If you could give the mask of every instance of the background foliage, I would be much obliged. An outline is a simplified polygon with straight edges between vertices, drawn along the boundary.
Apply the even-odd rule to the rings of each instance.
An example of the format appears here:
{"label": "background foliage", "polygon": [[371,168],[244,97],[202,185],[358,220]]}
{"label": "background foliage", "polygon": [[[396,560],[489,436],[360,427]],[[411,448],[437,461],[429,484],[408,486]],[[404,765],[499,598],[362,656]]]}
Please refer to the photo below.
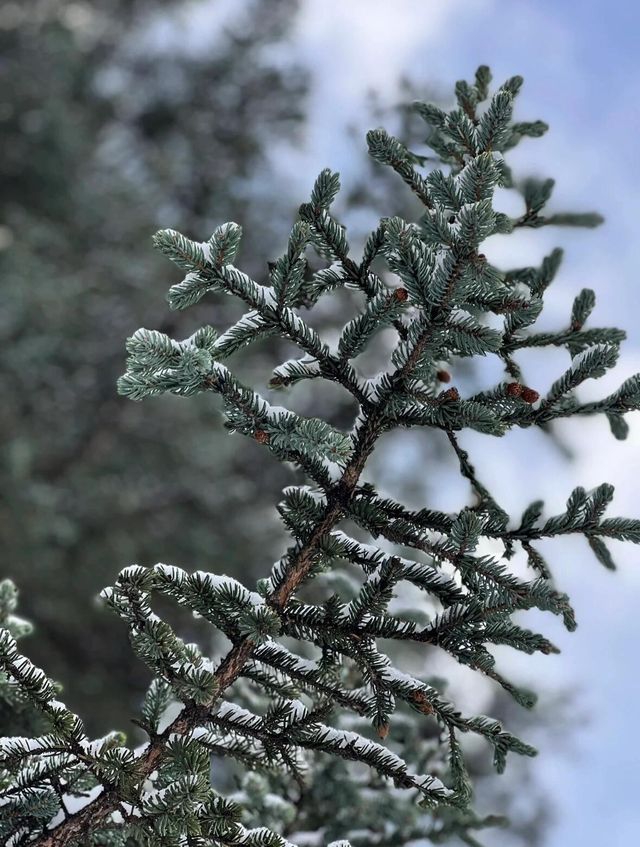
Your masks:
{"label": "background foliage", "polygon": [[[158,4],[114,2],[94,10],[74,4],[40,3],[0,29],[6,99],[1,117],[5,152],[0,163],[3,188],[0,212],[5,248],[0,254],[5,293],[1,329],[3,402],[0,417],[3,446],[0,485],[7,494],[0,520],[0,537],[7,574],[19,575],[25,614],[38,622],[37,660],[68,686],[70,701],[87,715],[89,726],[103,729],[126,720],[145,685],[139,664],[121,659],[129,653],[123,632],[90,602],[116,569],[130,561],[155,562],[159,555],[194,566],[221,560],[232,572],[248,565],[276,532],[264,515],[283,478],[277,467],[264,468],[260,488],[254,484],[255,456],[232,439],[220,444],[221,426],[206,404],[158,399],[153,420],[115,394],[115,380],[122,367],[123,339],[143,322],[156,319],[165,331],[188,333],[189,319],[166,315],[161,302],[150,303],[149,290],[161,270],[155,252],[143,246],[158,227],[178,218],[190,232],[210,229],[222,218],[242,221],[258,234],[242,256],[252,270],[279,236],[278,223],[291,204],[285,192],[268,192],[273,183],[262,152],[271,135],[292,135],[300,129],[305,73],[283,73],[256,59],[262,46],[279,40],[295,5],[255,3],[249,26],[230,31],[206,57],[191,58],[171,39],[151,50],[139,45]],[[249,513],[256,532],[241,533]],[[212,316],[214,323],[229,320],[224,310]],[[256,200],[255,185],[265,192]]]}

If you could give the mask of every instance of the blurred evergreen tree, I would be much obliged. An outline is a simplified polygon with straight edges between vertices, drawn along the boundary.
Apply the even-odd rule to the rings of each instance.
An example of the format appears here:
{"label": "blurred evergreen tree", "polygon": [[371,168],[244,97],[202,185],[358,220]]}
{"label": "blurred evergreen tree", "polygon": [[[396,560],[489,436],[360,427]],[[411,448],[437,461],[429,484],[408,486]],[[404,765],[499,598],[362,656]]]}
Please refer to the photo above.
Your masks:
{"label": "blurred evergreen tree", "polygon": [[[242,507],[261,513],[268,501],[248,484],[253,463],[235,441],[210,449],[222,428],[204,404],[184,406],[161,397],[153,422],[115,394],[115,380],[123,365],[121,337],[165,312],[160,303],[149,309],[148,285],[160,264],[152,252],[139,250],[141,240],[176,216],[195,232],[228,217],[250,225],[259,216],[264,239],[277,237],[279,215],[292,213],[284,192],[248,202],[245,189],[253,180],[273,189],[264,148],[272,131],[284,137],[296,133],[305,86],[305,74],[279,71],[262,58],[264,47],[278,43],[296,3],[251,2],[230,21],[224,38],[212,38],[212,47],[195,54],[180,46],[180,5],[114,0],[94,6],[77,3],[4,4],[0,11],[3,93],[0,115],[4,151],[0,161],[0,267],[5,289],[0,329],[2,393],[0,436],[2,441],[0,537],[6,574],[16,577],[24,597],[25,614],[38,623],[35,657],[63,682],[69,681],[71,655],[76,673],[71,702],[87,716],[89,726],[96,730],[122,723],[146,685],[139,664],[121,661],[127,642],[110,616],[87,607],[87,601],[127,561],[155,562],[161,549],[168,559],[211,568],[224,554],[224,567],[234,572],[252,562],[251,549],[262,548],[276,530],[271,521],[258,521],[262,531],[235,544]],[[192,321],[173,316],[162,325],[166,331],[187,331]],[[264,242],[252,244],[243,258],[252,269]],[[273,468],[263,484],[279,491],[283,474]],[[206,315],[213,324],[228,321],[229,312]],[[190,437],[177,443],[171,434],[184,426]],[[224,501],[226,519],[215,523]]]}

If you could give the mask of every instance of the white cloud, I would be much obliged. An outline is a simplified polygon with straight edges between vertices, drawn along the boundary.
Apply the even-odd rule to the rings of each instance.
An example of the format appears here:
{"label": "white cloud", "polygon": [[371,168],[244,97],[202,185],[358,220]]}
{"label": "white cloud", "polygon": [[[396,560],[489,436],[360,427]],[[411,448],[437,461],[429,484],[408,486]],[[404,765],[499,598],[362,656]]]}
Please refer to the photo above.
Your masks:
{"label": "white cloud", "polygon": [[[357,170],[365,154],[364,136],[372,121],[366,100],[368,91],[375,91],[384,103],[393,98],[401,75],[410,71],[417,55],[426,55],[453,30],[457,16],[482,14],[494,7],[494,0],[396,0],[352,0],[346,3],[335,0],[306,0],[302,5],[291,36],[292,57],[301,62],[313,72],[313,83],[308,102],[309,123],[303,150],[293,149],[288,145],[279,146],[274,157],[284,178],[302,191],[308,190],[309,175],[327,167],[347,173]],[[347,127],[353,128],[360,154],[354,158],[354,141],[344,132]],[[424,63],[420,62],[419,78],[424,78]]]}

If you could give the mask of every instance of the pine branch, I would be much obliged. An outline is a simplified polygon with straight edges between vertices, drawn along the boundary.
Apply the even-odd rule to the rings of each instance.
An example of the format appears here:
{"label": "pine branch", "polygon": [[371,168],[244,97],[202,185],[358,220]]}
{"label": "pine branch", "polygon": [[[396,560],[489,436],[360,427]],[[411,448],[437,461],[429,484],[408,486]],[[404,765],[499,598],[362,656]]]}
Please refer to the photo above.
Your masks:
{"label": "pine branch", "polygon": [[[292,539],[284,554],[253,592],[236,579],[163,565],[126,568],[101,596],[127,625],[133,649],[154,673],[138,722],[149,742],[134,754],[117,734],[89,742],[78,717],[57,701],[55,685],[17,651],[14,638],[23,631],[12,615],[12,591],[0,585],[0,667],[10,683],[48,721],[49,732],[0,744],[0,797],[12,816],[2,833],[12,846],[66,847],[99,836],[119,845],[132,834],[141,844],[216,843],[284,847],[285,840],[267,827],[246,828],[254,811],[218,795],[211,786],[210,755],[222,756],[266,780],[256,796],[273,782],[286,813],[301,814],[308,762],[319,768],[320,756],[361,765],[375,773],[382,791],[389,783],[409,791],[408,800],[392,799],[414,821],[416,793],[425,812],[404,830],[425,837],[459,836],[473,845],[473,831],[488,823],[471,812],[472,787],[459,737],[463,733],[480,734],[493,748],[495,769],[503,771],[508,752],[531,757],[536,751],[487,717],[465,717],[429,683],[395,668],[376,640],[432,645],[496,683],[528,709],[536,697],[499,673],[490,645],[506,645],[526,653],[558,651],[546,637],[514,622],[513,614],[534,608],[560,616],[571,631],[576,623],[567,596],[554,588],[550,570],[533,542],[569,534],[583,534],[596,557],[607,568],[615,567],[605,539],[640,543],[640,520],[604,517],[614,490],[605,483],[590,492],[574,488],[563,513],[543,519],[543,503],[534,501],[515,528],[476,471],[457,434],[467,428],[500,438],[515,426],[548,429],[555,418],[604,413],[616,438],[626,437],[625,413],[640,408],[640,376],[634,376],[601,401],[581,403],[577,396],[583,381],[601,376],[615,365],[624,333],[617,329],[585,328],[596,301],[587,288],[576,296],[567,327],[551,333],[532,331],[562,258],[556,249],[539,266],[500,271],[479,251],[485,238],[524,226],[595,224],[594,215],[540,215],[552,192],[553,180],[514,182],[503,154],[524,138],[542,135],[545,123],[513,121],[513,103],[523,79],[509,78],[484,107],[491,73],[482,65],[473,82],[456,84],[457,108],[448,112],[424,103],[416,108],[431,129],[427,142],[448,171],[420,172],[429,161],[380,129],[367,135],[372,158],[396,172],[424,205],[419,222],[385,217],[367,240],[360,262],[351,257],[346,231],[330,210],[340,186],[338,174],[322,170],[291,231],[285,253],[270,266],[267,285],[258,283],[234,265],[242,230],[231,222],[218,227],[207,242],[195,242],[170,229],[157,233],[155,243],[187,276],[168,291],[171,308],[184,309],[210,293],[234,296],[250,311],[220,335],[207,326],[180,342],[158,331],[140,329],[127,341],[128,367],[119,382],[120,393],[136,400],[165,393],[187,396],[205,391],[219,395],[229,428],[253,439],[281,461],[295,463],[314,486],[289,486],[277,509]],[[378,493],[362,476],[380,439],[391,430],[416,426],[444,430],[476,502],[456,513],[411,509]],[[306,379],[337,382],[359,406],[351,433],[270,403],[235,377],[227,361],[243,347],[276,335],[294,343],[304,355],[275,367],[270,388],[287,389]],[[194,644],[185,643],[151,608],[158,594],[211,623],[231,644],[217,666]],[[365,303],[342,325],[334,351],[298,312],[344,285],[360,291]],[[517,352],[546,346],[565,347],[572,362],[543,398],[523,380]],[[459,357],[488,356],[502,361],[509,379],[466,398],[450,381]],[[394,724],[410,715],[433,721],[441,733],[431,751],[395,750],[340,722],[358,720],[382,742],[395,743]],[[356,361],[386,326],[399,335],[387,370],[374,379],[362,379]],[[493,193],[500,186],[521,191],[527,212],[515,221],[493,209]],[[339,526],[348,520],[373,537],[416,552],[410,559],[349,536]],[[394,603],[404,583],[423,598],[421,615],[409,616]],[[516,577],[507,564],[520,549],[536,574],[530,581]],[[84,780],[93,794],[72,814],[64,803],[70,785],[80,797]],[[503,556],[481,552],[483,539],[503,541]],[[310,249],[329,264],[310,274],[306,256]],[[446,805],[451,824],[440,826],[429,815]],[[289,805],[285,777],[301,792],[295,809]],[[278,643],[283,636],[300,642],[300,655]],[[370,270],[375,260],[398,278]],[[167,713],[176,702],[181,710],[164,726]]]}

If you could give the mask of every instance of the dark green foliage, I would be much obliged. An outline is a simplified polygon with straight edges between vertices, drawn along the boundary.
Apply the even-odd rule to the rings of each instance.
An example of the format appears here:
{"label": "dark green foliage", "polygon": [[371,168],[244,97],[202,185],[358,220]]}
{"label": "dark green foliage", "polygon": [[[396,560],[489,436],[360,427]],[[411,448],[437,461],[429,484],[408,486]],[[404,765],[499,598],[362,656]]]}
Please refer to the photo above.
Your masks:
{"label": "dark green foliage", "polygon": [[[306,72],[300,67],[275,68],[269,58],[296,21],[297,0],[239,0],[224,19],[226,29],[205,50],[183,50],[185,4],[179,0],[102,0],[98,3],[37,0],[1,8],[0,47],[2,58],[0,259],[3,299],[1,329],[0,487],[3,493],[0,545],[4,554],[0,576],[15,575],[22,598],[22,613],[36,624],[38,636],[30,641],[32,658],[66,686],[64,696],[96,735],[126,723],[142,697],[148,680],[140,663],[121,661],[128,651],[126,635],[107,610],[97,611],[91,599],[130,561],[153,563],[162,555],[191,568],[213,560],[222,549],[228,570],[259,575],[258,552],[279,542],[270,504],[286,480],[286,468],[265,462],[260,492],[253,488],[254,460],[246,457],[241,438],[230,439],[204,397],[185,404],[167,396],[156,399],[154,415],[116,395],[114,387],[123,362],[122,340],[143,323],[182,338],[206,321],[222,332],[235,312],[202,306],[208,313],[195,321],[189,312],[169,312],[163,297],[149,298],[149,287],[160,286],[168,264],[160,252],[148,248],[150,233],[179,221],[185,234],[211,233],[216,222],[236,219],[253,236],[242,252],[243,267],[253,272],[278,253],[286,224],[300,199],[279,188],[268,160],[267,139],[279,137],[295,146],[305,107]],[[265,355],[253,346],[237,365],[257,371]],[[248,511],[260,517],[260,533],[242,533]],[[162,46],[148,50],[159,25],[165,33]],[[268,343],[277,359],[286,343],[276,337]],[[239,188],[255,184],[260,196]]]}
{"label": "dark green foliage", "polygon": [[[284,844],[283,837],[305,839],[321,825],[313,813],[325,773],[345,794],[333,802],[341,831],[326,823],[329,838],[353,836],[353,843],[398,844],[458,837],[475,845],[475,831],[497,822],[474,814],[464,737],[475,734],[489,746],[497,772],[504,771],[510,752],[530,758],[537,751],[489,717],[463,715],[444,694],[442,682],[399,670],[392,656],[397,645],[412,644],[439,650],[495,682],[525,708],[535,705],[535,693],[515,685],[498,670],[492,647],[503,644],[527,654],[558,651],[544,635],[524,628],[520,613],[534,608],[559,616],[569,630],[575,629],[575,615],[534,544],[563,534],[583,534],[604,566],[613,567],[604,538],[640,543],[640,520],[604,517],[614,492],[609,484],[571,492],[564,513],[545,518],[540,501],[529,506],[517,527],[477,475],[456,434],[468,427],[499,438],[515,427],[546,427],[559,417],[605,413],[618,437],[624,436],[623,414],[640,406],[640,379],[636,376],[600,402],[580,403],[579,386],[615,366],[622,334],[616,329],[582,329],[595,302],[592,293],[579,294],[568,327],[552,334],[532,331],[561,258],[556,251],[538,267],[501,271],[478,250],[487,236],[538,223],[551,183],[524,186],[526,214],[514,220],[493,211],[492,191],[511,180],[498,154],[543,131],[544,124],[512,124],[513,102],[523,80],[513,76],[479,112],[487,95],[488,69],[480,68],[473,84],[457,84],[458,108],[449,113],[423,104],[417,109],[431,127],[428,143],[448,168],[447,174],[421,176],[422,158],[379,129],[368,135],[372,156],[398,173],[425,205],[419,224],[386,217],[367,241],[362,261],[351,259],[344,229],[329,211],[339,186],[337,175],[323,170],[292,231],[287,251],[263,285],[233,265],[241,232],[234,223],[218,227],[209,242],[197,243],[169,229],[158,233],[155,244],[188,274],[169,291],[172,308],[185,308],[209,292],[235,297],[250,311],[219,338],[208,326],[179,343],[163,332],[140,329],[128,340],[128,364],[118,389],[135,400],[159,393],[220,395],[228,428],[245,434],[303,473],[309,485],[287,487],[278,511],[291,537],[290,546],[253,591],[236,579],[164,565],[127,567],[101,596],[127,626],[133,649],[155,676],[141,711],[148,744],[134,753],[115,735],[90,743],[78,718],[59,704],[45,675],[20,656],[8,630],[0,642],[0,663],[14,686],[41,711],[52,727],[36,740],[7,739],[0,749],[12,844],[73,844],[79,835],[94,844],[128,838],[137,845]],[[444,431],[474,502],[455,514],[408,508],[382,494],[361,476],[379,438],[392,429],[420,426]],[[283,389],[306,378],[331,380],[359,406],[351,432],[270,404],[229,370],[226,362],[236,348],[275,334],[300,348],[303,357],[276,367],[272,385]],[[342,285],[360,291],[363,305],[330,346],[300,311]],[[521,348],[564,346],[572,362],[543,398],[523,380],[515,355]],[[153,610],[159,597],[204,618],[231,645],[210,658],[197,644],[187,643]],[[464,398],[455,384],[441,390],[442,365],[455,375],[459,357],[498,356],[507,376],[492,388]],[[70,822],[61,815],[44,835],[41,828],[63,802],[54,788],[82,776],[105,789]],[[365,379],[354,364],[383,327],[398,333],[387,371]],[[242,773],[240,792],[229,798],[211,782],[210,757]],[[304,263],[307,246],[335,265],[312,272]],[[420,598],[417,614],[406,613],[396,601],[416,590]],[[528,561],[534,573],[518,577],[508,564],[516,555]],[[365,812],[343,816],[350,799]]]}

